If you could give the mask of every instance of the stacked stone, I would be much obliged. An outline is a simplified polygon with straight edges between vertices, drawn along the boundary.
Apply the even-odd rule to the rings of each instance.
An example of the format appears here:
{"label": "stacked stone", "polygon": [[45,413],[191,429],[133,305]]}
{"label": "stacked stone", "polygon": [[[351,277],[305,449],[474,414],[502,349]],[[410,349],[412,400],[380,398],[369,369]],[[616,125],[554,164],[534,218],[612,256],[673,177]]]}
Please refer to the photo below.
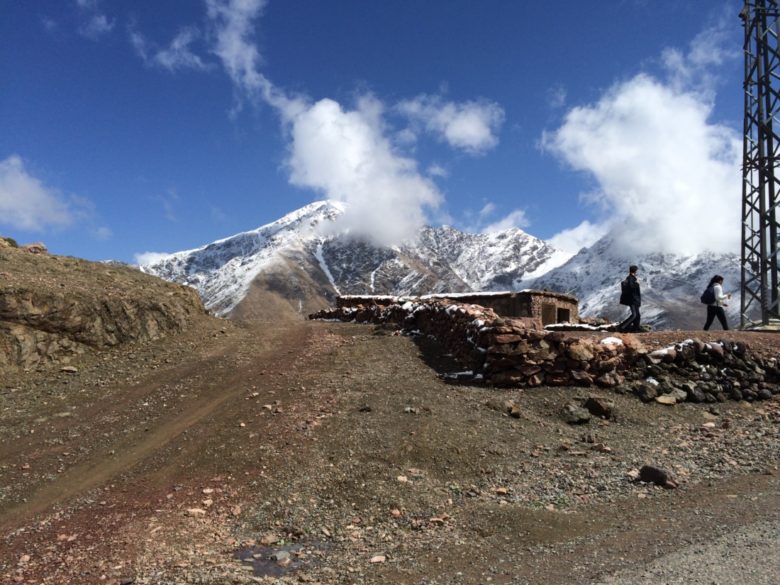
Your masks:
{"label": "stacked stone", "polygon": [[670,403],[689,401],[698,403],[705,402],[710,403],[744,399],[749,401],[767,399],[778,392],[777,383],[780,379],[780,369],[775,358],[761,359],[751,354],[745,343],[724,341],[706,343],[694,338],[667,348],[648,353],[643,361],[636,363],[632,369],[632,376],[636,381],[630,387],[643,401],[656,401]]}
{"label": "stacked stone", "polygon": [[403,307],[411,312],[403,323],[404,327],[433,337],[465,367],[475,372],[482,371],[486,350],[480,341],[482,330],[490,323],[500,320],[497,314],[491,309],[476,305],[457,304],[447,300],[437,300],[432,302],[420,303],[407,302]]}
{"label": "stacked stone", "polygon": [[628,361],[636,352],[636,348],[626,342],[603,344],[593,339],[568,336],[560,332],[550,332],[524,327],[518,327],[514,320],[482,330],[482,343],[486,348],[486,358],[483,369],[486,380],[500,386],[538,386],[543,384],[554,386],[589,386],[595,384],[605,387],[612,387],[622,383],[624,379],[623,371]]}
{"label": "stacked stone", "polygon": [[487,382],[499,386],[602,386],[635,392],[641,399],[649,401],[674,393],[674,401],[668,398],[658,402],[674,403],[683,401],[712,402],[728,399],[766,399],[776,392],[780,373],[776,359],[763,361],[751,356],[745,344],[725,341],[714,343],[690,340],[650,353],[635,336],[625,334],[600,340],[590,337],[577,337],[556,331],[539,330],[532,319],[502,319],[493,311],[477,305],[465,305],[446,300],[433,300],[428,302],[407,302],[403,304],[346,306],[329,311],[322,311],[310,317],[362,322],[393,323],[408,331],[434,337],[467,368],[482,375]]}
{"label": "stacked stone", "polygon": [[445,300],[432,300],[428,302],[407,301],[402,304],[396,303],[387,305],[369,304],[350,304],[331,310],[323,310],[311,315],[311,319],[332,319],[362,323],[394,323],[408,332],[432,336],[461,363],[472,369],[479,368],[483,364],[485,349],[479,345],[481,329],[488,323],[492,323],[500,319],[493,310],[477,305],[464,305]]}

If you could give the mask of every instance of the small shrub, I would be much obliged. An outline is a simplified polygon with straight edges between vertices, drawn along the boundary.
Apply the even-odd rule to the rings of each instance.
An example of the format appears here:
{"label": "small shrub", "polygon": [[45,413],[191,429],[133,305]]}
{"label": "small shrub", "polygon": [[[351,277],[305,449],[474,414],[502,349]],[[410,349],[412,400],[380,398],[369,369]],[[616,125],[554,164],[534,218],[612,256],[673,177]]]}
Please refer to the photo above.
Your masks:
{"label": "small shrub", "polygon": [[10,237],[6,237],[0,236],[0,240],[1,239],[7,242],[10,246],[14,248],[18,248],[18,244],[15,239],[14,239]]}

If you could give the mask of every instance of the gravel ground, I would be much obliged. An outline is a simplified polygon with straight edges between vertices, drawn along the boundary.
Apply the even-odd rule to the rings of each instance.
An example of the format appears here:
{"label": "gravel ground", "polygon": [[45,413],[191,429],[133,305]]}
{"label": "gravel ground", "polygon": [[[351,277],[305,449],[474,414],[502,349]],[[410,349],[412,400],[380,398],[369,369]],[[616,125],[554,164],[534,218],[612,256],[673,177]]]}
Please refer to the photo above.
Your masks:
{"label": "gravel ground", "polygon": [[657,559],[643,567],[621,571],[599,581],[597,585],[657,585],[661,583],[667,585],[730,585],[735,584],[758,585],[776,585],[780,576],[780,558],[777,554],[777,546],[780,541],[780,521],[776,520],[749,525],[704,544],[692,545]]}
{"label": "gravel ground", "polygon": [[[541,388],[523,390],[447,384],[437,374],[458,368],[431,343],[370,326],[333,323],[243,325],[207,320],[181,336],[84,357],[73,372],[43,369],[4,379],[0,388],[0,583],[145,585],[250,583],[395,584],[584,584],[615,577],[614,583],[665,582],[652,574],[698,556],[697,550],[725,550],[724,571],[739,558],[749,578],[714,583],[762,583],[760,574],[772,575],[771,554],[749,558],[765,529],[766,547],[777,546],[776,515],[780,507],[780,399],[711,405],[642,403],[634,396],[603,389]],[[589,395],[613,402],[615,417],[569,425],[562,413],[567,402],[583,402]],[[646,463],[667,469],[680,485],[675,490],[635,481],[635,472]],[[621,576],[628,567],[643,567],[642,571]]]}

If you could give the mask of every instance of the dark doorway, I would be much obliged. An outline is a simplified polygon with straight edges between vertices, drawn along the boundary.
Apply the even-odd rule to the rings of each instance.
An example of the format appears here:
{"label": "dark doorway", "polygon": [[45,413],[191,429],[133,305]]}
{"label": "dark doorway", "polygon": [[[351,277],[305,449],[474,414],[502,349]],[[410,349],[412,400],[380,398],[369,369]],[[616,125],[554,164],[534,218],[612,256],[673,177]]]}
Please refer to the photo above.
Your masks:
{"label": "dark doorway", "polygon": [[542,326],[547,326],[545,325],[556,323],[556,309],[555,305],[551,304],[542,304],[541,312],[542,322]]}

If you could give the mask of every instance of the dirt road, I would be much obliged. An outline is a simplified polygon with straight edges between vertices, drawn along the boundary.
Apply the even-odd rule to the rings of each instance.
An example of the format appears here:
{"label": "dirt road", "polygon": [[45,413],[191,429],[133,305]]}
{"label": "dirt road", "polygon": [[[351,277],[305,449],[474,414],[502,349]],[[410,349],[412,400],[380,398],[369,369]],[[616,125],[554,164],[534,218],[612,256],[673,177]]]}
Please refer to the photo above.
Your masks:
{"label": "dirt road", "polygon": [[[75,372],[37,371],[0,381],[0,572],[3,583],[237,583],[264,582],[385,583],[608,583],[612,573],[674,554],[765,522],[779,522],[780,482],[776,469],[780,442],[780,406],[777,402],[666,406],[603,390],[541,388],[521,391],[444,384],[436,373],[457,367],[427,342],[367,326],[321,323],[246,325],[206,320],[181,337],[84,358]],[[573,426],[559,415],[565,403],[591,394],[614,401],[616,417]],[[662,466],[676,475],[681,488],[668,490],[631,481],[631,472],[646,463]],[[520,416],[509,417],[502,404],[514,399]]]}

